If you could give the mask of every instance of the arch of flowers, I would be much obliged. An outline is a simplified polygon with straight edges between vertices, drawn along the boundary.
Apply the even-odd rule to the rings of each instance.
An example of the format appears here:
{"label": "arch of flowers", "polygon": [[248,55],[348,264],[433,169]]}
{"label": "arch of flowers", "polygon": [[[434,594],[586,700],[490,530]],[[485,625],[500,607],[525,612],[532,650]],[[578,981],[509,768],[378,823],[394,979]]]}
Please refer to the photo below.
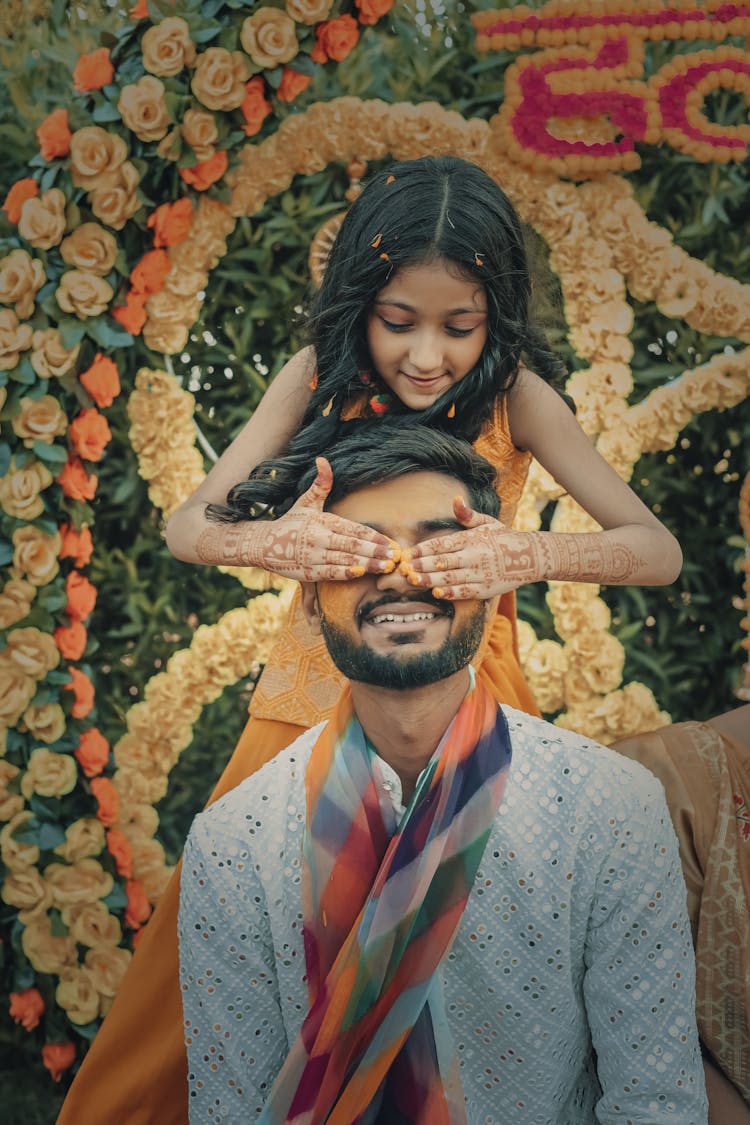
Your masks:
{"label": "arch of flowers", "polygon": [[[447,151],[477,162],[503,186],[526,221],[546,240],[561,283],[571,344],[589,366],[569,380],[583,427],[625,480],[643,452],[672,449],[683,427],[701,411],[732,408],[750,393],[749,350],[717,356],[629,406],[632,314],[627,292],[703,332],[750,342],[749,288],[693,259],[645,216],[627,182],[613,174],[578,184],[508,158],[505,121],[468,120],[435,104],[410,105],[341,97],[289,117],[261,144],[247,143],[280,101],[290,102],[307,86],[311,65],[343,59],[356,45],[360,23],[375,23],[391,0],[357,0],[357,15],[332,16],[330,0],[287,0],[285,8],[260,7],[247,17],[221,1],[156,5],[140,0],[117,44],[82,57],[74,71],[70,106],[53,111],[38,130],[40,153],[3,205],[17,229],[17,245],[0,260],[0,418],[8,455],[0,470],[0,508],[6,546],[0,548],[0,811],[3,902],[15,912],[9,935],[16,965],[10,1012],[30,1030],[46,1019],[45,1063],[56,1078],[73,1063],[80,1038],[92,1037],[128,965],[130,949],[169,876],[153,809],[203,707],[265,659],[286,611],[292,584],[249,569],[230,571],[250,589],[267,591],[195,632],[190,648],[174,653],[164,671],[152,677],[113,748],[95,725],[95,686],[85,667],[87,625],[97,594],[85,572],[97,544],[92,501],[97,492],[97,468],[111,437],[105,411],[122,391],[117,359],[137,335],[165,358],[183,349],[213,268],[222,257],[235,222],[289,187],[294,179],[352,159],[410,158]],[[595,585],[552,583],[547,596],[560,641],[539,640],[526,623],[520,629],[523,665],[539,704],[560,723],[606,742],[668,720],[645,685],[621,682],[625,650],[609,630],[609,612]],[[169,370],[143,367],[128,392],[132,443],[153,504],[166,516],[194,490],[204,473],[193,417],[194,400]],[[519,527],[534,529],[551,502],[555,530],[588,530],[596,525],[535,465],[519,510]],[[179,168],[180,196],[147,207],[139,190],[144,160],[172,162]],[[165,713],[183,716],[180,724],[160,722]]]}

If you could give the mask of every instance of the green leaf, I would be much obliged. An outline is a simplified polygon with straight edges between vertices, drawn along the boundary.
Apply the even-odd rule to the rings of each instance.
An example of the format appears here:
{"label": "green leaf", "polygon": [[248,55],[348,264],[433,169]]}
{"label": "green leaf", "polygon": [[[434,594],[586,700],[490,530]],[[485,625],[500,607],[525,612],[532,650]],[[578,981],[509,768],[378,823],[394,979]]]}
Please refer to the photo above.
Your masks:
{"label": "green leaf", "polygon": [[35,440],[32,449],[39,459],[49,464],[60,465],[64,464],[68,458],[67,450],[60,446],[55,444],[48,444],[37,439]]}
{"label": "green leaf", "polygon": [[91,116],[94,122],[98,124],[109,123],[121,120],[121,114],[118,108],[109,101],[101,101],[94,109]]}
{"label": "green leaf", "polygon": [[132,345],[134,341],[133,336],[124,329],[118,322],[107,316],[102,316],[86,321],[86,333],[102,348],[114,349]]}
{"label": "green leaf", "polygon": [[125,889],[120,883],[116,882],[110,894],[101,900],[107,907],[111,911],[123,910],[127,905],[127,895]]}
{"label": "green leaf", "polygon": [[196,43],[206,43],[217,37],[222,32],[222,26],[218,24],[205,27],[193,33],[192,38]]}
{"label": "green leaf", "polygon": [[64,348],[69,349],[80,343],[86,333],[86,325],[81,321],[76,318],[70,317],[63,317],[58,323],[62,343]]}
{"label": "green leaf", "polygon": [[11,458],[11,450],[9,445],[5,442],[0,442],[0,477],[4,476],[8,471]]}
{"label": "green leaf", "polygon": [[303,75],[313,76],[317,69],[316,65],[307,54],[301,52],[288,63],[289,68]]}

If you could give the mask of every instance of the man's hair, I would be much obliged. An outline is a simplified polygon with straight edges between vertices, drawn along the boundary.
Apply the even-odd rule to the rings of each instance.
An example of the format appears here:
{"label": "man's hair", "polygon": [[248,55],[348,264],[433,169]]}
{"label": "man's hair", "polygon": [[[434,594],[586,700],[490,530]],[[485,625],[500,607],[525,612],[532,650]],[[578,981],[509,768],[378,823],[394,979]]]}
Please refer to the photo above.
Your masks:
{"label": "man's hair", "polygon": [[[455,479],[465,486],[472,509],[496,518],[501,508],[495,488],[496,473],[493,466],[464,441],[410,420],[394,418],[363,421],[356,424],[327,455],[333,474],[333,487],[328,499],[329,505],[360,489],[390,481],[415,472],[438,472]],[[242,511],[238,508],[232,490],[228,498],[230,519],[251,519],[275,518],[285,513],[311,485],[317,473],[314,463],[290,485],[288,475],[274,470],[279,460],[258,465],[242,488]]]}

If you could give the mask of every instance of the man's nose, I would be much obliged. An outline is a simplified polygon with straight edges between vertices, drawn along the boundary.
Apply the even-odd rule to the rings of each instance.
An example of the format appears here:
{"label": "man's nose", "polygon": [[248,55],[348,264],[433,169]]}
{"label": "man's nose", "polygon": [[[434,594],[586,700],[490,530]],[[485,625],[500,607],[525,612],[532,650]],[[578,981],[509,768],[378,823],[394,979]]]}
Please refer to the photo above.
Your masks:
{"label": "man's nose", "polygon": [[413,591],[414,587],[410,584],[397,565],[393,572],[386,574],[382,574],[377,577],[376,584],[378,590],[384,592],[404,593]]}

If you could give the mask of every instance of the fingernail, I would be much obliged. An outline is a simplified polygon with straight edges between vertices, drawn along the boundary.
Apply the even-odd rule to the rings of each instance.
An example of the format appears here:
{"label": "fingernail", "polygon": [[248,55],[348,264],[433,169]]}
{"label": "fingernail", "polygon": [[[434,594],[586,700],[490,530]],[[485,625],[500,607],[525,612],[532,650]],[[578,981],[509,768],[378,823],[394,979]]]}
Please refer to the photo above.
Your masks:
{"label": "fingernail", "polygon": [[436,598],[440,599],[445,597],[445,590],[440,587],[433,587],[432,593]]}
{"label": "fingernail", "polygon": [[412,573],[412,569],[407,562],[401,561],[398,567],[399,573],[406,577],[411,573]]}
{"label": "fingernail", "polygon": [[411,584],[415,586],[420,585],[421,581],[420,576],[413,571],[412,571],[407,574],[407,581]]}
{"label": "fingernail", "polygon": [[383,573],[392,573],[396,569],[396,565],[394,561],[389,561],[381,562],[381,569]]}
{"label": "fingernail", "polygon": [[403,562],[407,562],[411,560],[413,556],[412,549],[407,547],[401,550],[401,559]]}
{"label": "fingernail", "polygon": [[366,570],[365,566],[359,565],[354,565],[349,568],[349,573],[352,578],[357,578],[362,576],[365,574]]}

